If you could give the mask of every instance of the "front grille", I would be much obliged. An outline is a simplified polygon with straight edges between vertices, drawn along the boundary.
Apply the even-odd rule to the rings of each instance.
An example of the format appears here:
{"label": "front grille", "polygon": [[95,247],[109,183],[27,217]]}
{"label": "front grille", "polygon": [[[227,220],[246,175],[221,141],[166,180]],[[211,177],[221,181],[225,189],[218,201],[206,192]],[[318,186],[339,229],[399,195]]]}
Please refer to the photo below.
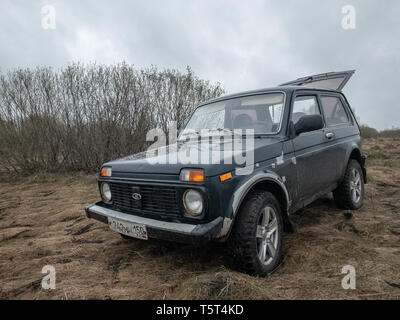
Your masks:
{"label": "front grille", "polygon": [[[172,216],[178,216],[180,213],[178,202],[177,188],[164,186],[142,186],[123,183],[116,183],[114,182],[110,184],[112,195],[112,200],[115,207],[126,213],[135,213],[142,212],[140,213],[158,214]],[[131,197],[133,193],[140,193],[143,198],[139,201],[135,200]]]}

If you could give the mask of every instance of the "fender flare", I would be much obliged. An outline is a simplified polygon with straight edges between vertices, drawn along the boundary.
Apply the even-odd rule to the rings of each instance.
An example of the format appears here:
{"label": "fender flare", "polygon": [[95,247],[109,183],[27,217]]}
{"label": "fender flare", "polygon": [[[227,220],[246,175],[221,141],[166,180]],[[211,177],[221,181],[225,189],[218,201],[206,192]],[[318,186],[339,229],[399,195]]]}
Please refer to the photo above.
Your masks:
{"label": "fender flare", "polygon": [[[360,155],[361,158],[362,156],[362,154],[360,148],[356,143],[352,143],[347,150],[346,155],[346,165],[349,162],[351,154],[356,150]],[[361,166],[361,163],[360,164]]]}
{"label": "fender flare", "polygon": [[250,178],[239,187],[234,193],[232,199],[232,215],[229,217],[225,217],[223,222],[223,226],[217,238],[223,238],[227,236],[230,232],[241,205],[246,197],[255,185],[263,181],[271,181],[277,184],[281,188],[285,195],[286,203],[282,204],[285,210],[285,214],[288,215],[289,208],[291,205],[291,201],[289,197],[289,194],[283,180],[276,173],[268,171],[264,171],[256,174]]}
{"label": "fender flare", "polygon": [[[367,171],[365,167],[365,165],[366,157],[362,154],[361,149],[357,144],[352,144],[350,148],[348,150],[346,154],[346,164],[348,164],[349,163],[351,154],[355,151],[357,151],[359,158],[356,158],[356,159],[360,164],[362,171],[363,171],[364,181],[365,185],[367,182]],[[345,171],[342,176],[343,179],[345,173]]]}

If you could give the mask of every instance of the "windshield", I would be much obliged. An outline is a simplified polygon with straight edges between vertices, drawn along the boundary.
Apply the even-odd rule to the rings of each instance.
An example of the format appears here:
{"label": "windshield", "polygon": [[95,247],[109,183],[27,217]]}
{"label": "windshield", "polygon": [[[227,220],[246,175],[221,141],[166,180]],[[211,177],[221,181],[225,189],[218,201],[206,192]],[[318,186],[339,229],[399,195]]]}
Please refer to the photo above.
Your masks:
{"label": "windshield", "polygon": [[202,129],[215,130],[222,133],[236,129],[253,129],[255,134],[277,134],[280,130],[282,120],[284,101],[284,93],[270,93],[259,95],[249,96],[225,100],[200,107],[193,114],[185,129],[186,132],[193,131],[200,133]]}

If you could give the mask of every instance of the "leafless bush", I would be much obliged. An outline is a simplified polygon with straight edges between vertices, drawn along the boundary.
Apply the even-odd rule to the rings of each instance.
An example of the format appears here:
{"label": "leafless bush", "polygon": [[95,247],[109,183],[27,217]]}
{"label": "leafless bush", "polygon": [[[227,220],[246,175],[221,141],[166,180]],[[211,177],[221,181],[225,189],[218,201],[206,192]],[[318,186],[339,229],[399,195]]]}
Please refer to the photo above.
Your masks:
{"label": "leafless bush", "polygon": [[365,125],[361,125],[360,128],[361,133],[361,137],[368,139],[369,138],[377,138],[379,136],[379,132],[375,129]]}
{"label": "leafless bush", "polygon": [[74,170],[95,171],[105,161],[144,150],[147,145],[145,139],[147,131],[157,127],[166,130],[170,121],[176,120],[180,128],[196,105],[203,101],[220,95],[224,92],[219,84],[214,85],[195,76],[188,67],[186,74],[175,70],[159,70],[154,67],[143,70],[139,70],[130,65],[123,63],[110,66],[73,64],[57,72],[50,68],[20,69],[0,75],[0,164],[8,170],[19,172],[31,172],[37,170],[57,171],[62,170]]}
{"label": "leafless bush", "polygon": [[370,138],[400,138],[400,129],[395,128],[391,129],[387,129],[382,131],[379,131],[375,129],[365,125],[361,125],[360,128],[362,137],[367,139]]}
{"label": "leafless bush", "polygon": [[387,138],[400,138],[400,129],[387,129],[389,130],[384,130],[380,132],[380,137]]}

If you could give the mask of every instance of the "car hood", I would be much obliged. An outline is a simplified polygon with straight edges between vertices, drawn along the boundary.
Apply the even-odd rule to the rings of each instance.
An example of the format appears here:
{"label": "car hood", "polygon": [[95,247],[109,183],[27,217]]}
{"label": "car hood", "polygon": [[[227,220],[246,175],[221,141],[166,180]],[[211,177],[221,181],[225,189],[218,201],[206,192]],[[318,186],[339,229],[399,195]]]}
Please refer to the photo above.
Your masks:
{"label": "car hood", "polygon": [[[239,164],[235,163],[234,156],[243,153],[246,149],[241,149],[233,151],[233,157],[224,155],[223,151],[226,143],[221,141],[207,144],[203,144],[194,142],[179,143],[156,149],[159,155],[149,154],[149,152],[143,152],[112,161],[104,164],[103,166],[111,166],[113,172],[136,174],[164,174],[175,175],[179,174],[182,168],[201,168],[205,170],[205,175],[209,177],[232,171],[239,167],[245,167],[247,163]],[[253,152],[254,156],[254,163],[259,163],[266,160],[278,157],[282,155],[282,145],[280,137],[261,137],[254,139],[254,147],[247,151],[248,153]],[[196,151],[200,160],[202,156],[215,152],[215,150],[223,150],[219,152],[221,160],[214,164],[204,164],[204,161],[196,161],[196,163],[191,163],[187,164],[168,161],[168,159],[180,159],[185,154],[189,154]],[[248,158],[247,166],[252,164],[251,158]]]}

